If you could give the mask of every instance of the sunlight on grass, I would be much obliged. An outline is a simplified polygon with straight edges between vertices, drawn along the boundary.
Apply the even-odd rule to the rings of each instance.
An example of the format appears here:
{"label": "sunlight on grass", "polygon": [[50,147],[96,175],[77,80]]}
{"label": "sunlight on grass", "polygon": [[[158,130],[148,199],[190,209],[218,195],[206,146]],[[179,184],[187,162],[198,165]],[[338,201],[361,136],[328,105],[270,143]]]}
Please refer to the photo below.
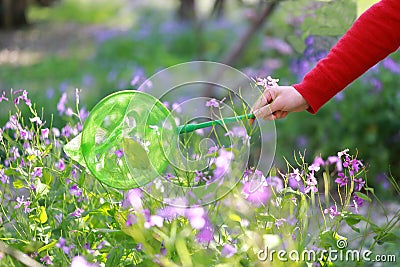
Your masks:
{"label": "sunlight on grass", "polygon": [[73,22],[85,24],[113,24],[117,22],[122,25],[131,24],[133,20],[126,16],[121,16],[118,14],[120,10],[124,10],[121,7],[127,2],[122,0],[112,1],[100,0],[96,1],[90,0],[64,0],[50,8],[44,8],[32,7],[29,11],[29,18],[34,21],[42,21],[44,20],[60,22]]}

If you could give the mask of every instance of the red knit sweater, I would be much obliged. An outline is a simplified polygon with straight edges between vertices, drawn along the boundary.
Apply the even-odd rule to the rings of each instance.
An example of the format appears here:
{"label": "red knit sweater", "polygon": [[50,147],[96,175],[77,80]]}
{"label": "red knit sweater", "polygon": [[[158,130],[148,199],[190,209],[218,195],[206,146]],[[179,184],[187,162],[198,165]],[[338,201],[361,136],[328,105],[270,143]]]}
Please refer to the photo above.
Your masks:
{"label": "red knit sweater", "polygon": [[316,113],[319,108],[345,87],[377,63],[399,48],[400,44],[400,0],[382,0],[370,8],[358,18],[352,26],[331,50],[325,58],[318,62],[316,66],[306,75],[301,83],[293,85],[296,89],[306,100],[310,104],[309,112]]}

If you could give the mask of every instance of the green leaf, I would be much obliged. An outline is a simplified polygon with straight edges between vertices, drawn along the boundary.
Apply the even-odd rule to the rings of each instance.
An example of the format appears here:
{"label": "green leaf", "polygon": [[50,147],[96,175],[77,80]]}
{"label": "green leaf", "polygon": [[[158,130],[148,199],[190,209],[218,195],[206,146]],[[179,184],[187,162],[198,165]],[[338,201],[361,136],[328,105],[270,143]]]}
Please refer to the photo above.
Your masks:
{"label": "green leaf", "polygon": [[392,243],[397,244],[400,237],[393,233],[388,233],[382,236],[376,235],[374,238],[380,246],[381,245],[384,243]]}
{"label": "green leaf", "polygon": [[54,240],[54,241],[42,247],[37,250],[37,253],[41,253],[41,252],[52,248],[57,244],[58,240]]}
{"label": "green leaf", "polygon": [[359,233],[360,233],[360,229],[354,226],[354,225],[358,224],[361,220],[362,219],[351,217],[353,216],[349,216],[345,218],[345,220],[348,225],[349,226],[355,231]]}
{"label": "green leaf", "polygon": [[81,151],[81,139],[82,135],[81,133],[78,135],[65,145],[64,148],[63,148],[68,157],[79,163],[81,166],[86,167],[86,164],[83,155]]}
{"label": "green leaf", "polygon": [[53,146],[51,142],[46,148],[42,155],[42,157],[43,157],[47,156],[50,152],[52,148],[52,147]]}
{"label": "green leaf", "polygon": [[119,266],[120,260],[124,254],[124,250],[122,247],[118,247],[114,249],[108,254],[108,257],[105,265],[105,267],[108,267]]}
{"label": "green leaf", "polygon": [[193,266],[191,259],[191,257],[189,251],[183,238],[181,237],[176,240],[176,249],[180,258],[181,262],[183,266]]}
{"label": "green leaf", "polygon": [[17,180],[13,182],[13,186],[17,189],[24,188],[24,185],[22,181],[21,180]]}
{"label": "green leaf", "polygon": [[374,188],[368,187],[366,187],[365,190],[368,191],[370,191],[373,195],[374,193]]}
{"label": "green leaf", "polygon": [[45,184],[49,186],[53,183],[54,179],[54,177],[50,172],[45,169],[43,169],[43,175],[42,179]]}
{"label": "green leaf", "polygon": [[370,202],[372,201],[371,198],[370,198],[366,195],[363,193],[359,192],[355,192],[356,195],[360,198],[366,201]]}

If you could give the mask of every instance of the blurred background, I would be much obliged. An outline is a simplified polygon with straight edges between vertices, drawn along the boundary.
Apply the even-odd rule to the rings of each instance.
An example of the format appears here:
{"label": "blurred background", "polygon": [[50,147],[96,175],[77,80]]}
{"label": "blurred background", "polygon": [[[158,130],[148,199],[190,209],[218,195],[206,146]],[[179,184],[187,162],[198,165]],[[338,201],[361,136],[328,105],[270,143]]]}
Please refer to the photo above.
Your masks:
{"label": "blurred background", "polygon": [[[25,89],[40,110],[44,106],[43,116],[50,122],[53,114],[57,115],[52,123],[60,128],[66,122],[58,116],[57,103],[65,91],[71,104],[75,98],[75,88],[82,89],[81,107],[89,111],[102,97],[112,92],[125,89],[136,89],[145,79],[159,70],[176,64],[194,60],[207,60],[221,62],[232,66],[253,77],[271,76],[280,79],[280,85],[286,85],[300,82],[305,74],[323,57],[362,12],[376,1],[370,0],[345,0],[323,1],[307,0],[285,1],[251,0],[113,0],[0,0],[0,91]],[[285,158],[292,162],[294,152],[306,153],[306,159],[311,160],[318,154],[325,158],[347,148],[358,151],[359,158],[369,165],[369,183],[386,191],[392,191],[387,175],[400,176],[400,121],[396,115],[400,113],[400,57],[397,52],[378,64],[322,108],[316,116],[305,112],[291,115],[287,118],[276,122],[278,138],[276,153],[276,164],[286,170]],[[7,104],[2,103],[0,107],[0,121],[3,126],[9,117]]]}

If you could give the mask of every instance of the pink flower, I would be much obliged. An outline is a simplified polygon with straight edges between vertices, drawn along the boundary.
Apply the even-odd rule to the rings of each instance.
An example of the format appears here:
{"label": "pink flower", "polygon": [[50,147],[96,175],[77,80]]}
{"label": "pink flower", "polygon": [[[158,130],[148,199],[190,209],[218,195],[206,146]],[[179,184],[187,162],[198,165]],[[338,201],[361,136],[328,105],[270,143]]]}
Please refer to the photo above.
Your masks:
{"label": "pink flower", "polygon": [[84,212],[84,210],[80,208],[77,208],[75,211],[70,214],[72,217],[80,218],[81,217],[83,212]]}
{"label": "pink flower", "polygon": [[41,129],[41,135],[43,139],[47,139],[49,136],[49,129],[47,128],[43,129]]}
{"label": "pink flower", "polygon": [[136,189],[132,189],[127,192],[121,206],[125,208],[132,207],[136,210],[141,210],[143,209],[142,204],[141,197],[142,199],[142,193],[140,189],[134,188]]}
{"label": "pink flower", "polygon": [[267,202],[270,198],[272,194],[271,195],[271,191],[270,187],[268,187],[266,182],[261,182],[257,180],[251,180],[251,181],[244,183],[242,191],[242,193],[247,201],[248,201],[257,207],[267,204]]}
{"label": "pink flower", "polygon": [[149,228],[153,226],[156,226],[161,228],[163,226],[164,218],[158,215],[151,215],[149,220],[146,222],[145,222],[144,226],[145,228]]}
{"label": "pink flower", "polygon": [[218,108],[220,103],[214,98],[210,99],[210,100],[206,102],[206,107],[213,107]]}
{"label": "pink flower", "polygon": [[65,166],[64,159],[60,159],[59,161],[54,163],[54,165],[57,169],[58,168],[59,171],[63,171],[65,170]]}
{"label": "pink flower", "polygon": [[123,151],[120,149],[115,151],[115,156],[116,154],[117,158],[121,158],[123,155]]}
{"label": "pink flower", "polygon": [[186,210],[185,214],[187,218],[188,218],[191,225],[194,229],[202,229],[205,225],[206,221],[205,216],[205,212],[203,208],[201,207],[193,207],[195,208],[190,208]]}
{"label": "pink flower", "polygon": [[5,95],[6,95],[6,92],[4,91],[2,91],[2,94],[0,98],[0,102],[2,102],[4,99],[4,101],[8,101],[8,97],[7,99]]}
{"label": "pink flower", "polygon": [[225,244],[222,249],[221,252],[221,256],[227,258],[229,258],[233,256],[237,251],[237,249],[233,246],[229,244]]}
{"label": "pink flower", "polygon": [[38,125],[42,124],[42,122],[40,118],[36,116],[37,117],[31,118],[30,119],[30,120],[33,124],[34,122]]}
{"label": "pink flower", "polygon": [[60,115],[62,115],[65,111],[66,110],[65,106],[67,102],[67,94],[64,92],[61,97],[57,105],[57,110],[58,110]]}
{"label": "pink flower", "polygon": [[333,219],[335,217],[340,215],[340,214],[337,210],[335,206],[331,206],[329,209],[326,209],[324,210],[324,214],[328,214],[329,213],[330,218]]}
{"label": "pink flower", "polygon": [[0,169],[0,181],[4,184],[8,184],[10,183],[9,178],[6,174],[5,176],[5,172],[4,169]]}
{"label": "pink flower", "polygon": [[311,191],[315,192],[314,193],[318,192],[318,188],[316,187],[317,183],[317,181],[314,175],[314,172],[313,172],[309,174],[307,179],[306,181],[306,185],[307,185],[304,191],[306,194]]}
{"label": "pink flower", "polygon": [[24,206],[24,212],[27,213],[28,213],[32,210],[29,207],[30,203],[29,198],[25,201],[24,199],[24,195],[20,196],[22,197],[17,197],[16,202],[17,200],[17,206],[16,204],[14,208],[21,208],[19,207]]}
{"label": "pink flower", "polygon": [[35,167],[33,172],[32,174],[32,178],[38,177],[41,178],[43,174],[42,173],[43,167]]}
{"label": "pink flower", "polygon": [[207,244],[213,240],[214,238],[214,230],[212,225],[207,219],[206,222],[204,226],[198,233],[196,236],[198,242],[205,244]]}
{"label": "pink flower", "polygon": [[348,180],[348,179],[343,172],[339,172],[338,174],[339,178],[335,179],[335,182],[341,187],[345,186],[346,184],[347,186]]}
{"label": "pink flower", "polygon": [[82,256],[75,256],[72,260],[70,267],[96,267],[99,265],[95,263],[90,263]]}

